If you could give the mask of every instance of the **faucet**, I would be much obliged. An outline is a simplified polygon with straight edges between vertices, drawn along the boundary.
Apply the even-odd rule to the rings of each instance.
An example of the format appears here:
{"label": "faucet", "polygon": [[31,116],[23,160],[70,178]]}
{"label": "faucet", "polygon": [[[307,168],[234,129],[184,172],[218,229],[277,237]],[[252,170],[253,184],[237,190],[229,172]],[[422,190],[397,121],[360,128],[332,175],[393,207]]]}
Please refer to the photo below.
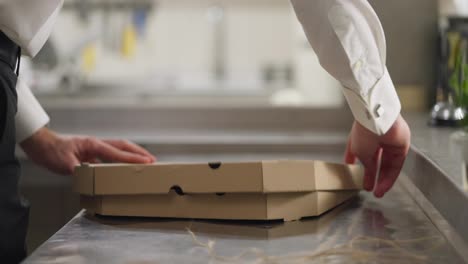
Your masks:
{"label": "faucet", "polygon": [[225,59],[226,45],[226,37],[225,8],[220,5],[214,5],[208,8],[208,20],[212,23],[213,27],[213,31],[214,37],[213,36],[214,44],[213,57],[212,66],[213,76],[215,80],[219,82],[225,80],[226,76],[226,63]]}

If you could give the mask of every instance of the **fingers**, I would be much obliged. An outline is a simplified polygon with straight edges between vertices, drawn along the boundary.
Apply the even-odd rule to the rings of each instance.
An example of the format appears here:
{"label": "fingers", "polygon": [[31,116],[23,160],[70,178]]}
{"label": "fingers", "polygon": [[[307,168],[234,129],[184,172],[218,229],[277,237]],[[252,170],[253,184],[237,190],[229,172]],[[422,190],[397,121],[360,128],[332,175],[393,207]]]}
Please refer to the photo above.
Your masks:
{"label": "fingers", "polygon": [[113,162],[134,163],[151,163],[153,159],[144,155],[138,154],[119,149],[103,141],[95,139],[89,138],[87,141],[87,145],[86,149],[88,157],[97,157],[101,159]]}
{"label": "fingers", "polygon": [[356,161],[356,156],[352,153],[351,148],[351,139],[348,139],[347,146],[346,145],[345,155],[344,160],[345,158],[345,163],[350,164],[354,164]]}
{"label": "fingers", "polygon": [[383,150],[379,178],[376,187],[374,191],[374,195],[379,198],[384,196],[385,193],[390,190],[398,177],[400,173],[404,163],[406,157],[407,151],[405,148],[398,148],[384,147]]}
{"label": "fingers", "polygon": [[76,156],[71,155],[70,160],[68,167],[70,173],[74,173],[73,172],[76,166],[79,166],[80,164],[79,160],[75,157]]}
{"label": "fingers", "polygon": [[105,140],[103,141],[113,146],[118,149],[133,153],[142,155],[147,157],[151,159],[151,163],[156,161],[156,157],[143,148],[135,144],[125,140]]}
{"label": "fingers", "polygon": [[398,118],[390,129],[382,138],[380,143],[383,150],[382,159],[380,169],[380,175],[374,193],[375,197],[383,197],[386,192],[390,190],[398,177],[401,171],[408,152],[409,150],[411,138],[411,132],[407,124],[400,115]]}
{"label": "fingers", "polygon": [[381,150],[382,149],[378,148],[373,155],[372,155],[366,159],[361,161],[363,164],[365,169],[364,176],[364,189],[368,191],[372,191],[374,189],[375,181],[378,169],[378,164],[381,154]]}
{"label": "fingers", "polygon": [[67,157],[64,159],[63,166],[57,172],[61,174],[68,175],[69,175],[73,174],[76,166],[80,165],[80,161],[78,160],[76,156],[70,154],[65,156]]}

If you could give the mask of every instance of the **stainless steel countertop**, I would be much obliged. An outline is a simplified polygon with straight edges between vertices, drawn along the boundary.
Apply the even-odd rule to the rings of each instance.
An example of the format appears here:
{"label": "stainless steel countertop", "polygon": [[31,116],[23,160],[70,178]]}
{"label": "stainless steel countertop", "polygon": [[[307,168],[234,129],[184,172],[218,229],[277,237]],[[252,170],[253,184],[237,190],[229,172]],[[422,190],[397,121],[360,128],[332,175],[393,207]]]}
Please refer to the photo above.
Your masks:
{"label": "stainless steel countertop", "polygon": [[466,166],[461,155],[461,148],[467,147],[459,145],[453,140],[452,135],[460,129],[450,128],[443,128],[429,127],[427,124],[428,116],[419,114],[406,116],[412,130],[412,147],[405,164],[404,170],[417,188],[435,209],[437,209],[455,230],[455,235],[460,237],[466,245],[468,242],[468,225],[465,223],[468,218],[468,193],[463,187],[463,177],[466,177],[464,170]]}
{"label": "stainless steel countertop", "polygon": [[425,114],[411,114],[406,116],[406,118],[412,130],[412,144],[415,150],[433,162],[435,166],[439,167],[453,182],[462,187],[463,183],[463,173],[462,168],[463,158],[461,154],[461,148],[453,138],[454,133],[462,129],[442,127],[430,127],[427,123],[429,119],[429,116]]}
{"label": "stainless steel countertop", "polygon": [[[461,257],[455,250],[468,252],[466,244],[462,243],[455,246],[451,236],[447,233],[448,219],[451,224],[463,225],[467,206],[463,201],[466,196],[456,184],[457,171],[452,167],[459,163],[445,157],[444,152],[451,153],[445,137],[454,131],[445,129],[430,129],[425,126],[424,115],[407,117],[413,129],[413,146],[405,170],[408,175],[402,175],[393,189],[382,199],[377,199],[362,191],[359,197],[338,207],[322,216],[289,223],[228,222],[163,219],[122,218],[94,217],[82,212],[34,252],[24,263],[215,263],[222,262],[259,263],[313,263],[323,261],[328,263],[464,263]],[[444,215],[437,221],[423,204],[433,205]],[[213,251],[203,247],[198,242],[211,244],[207,241],[214,241]],[[194,241],[187,227],[195,233],[198,241]],[[442,196],[454,198],[437,202]],[[324,260],[308,256],[327,256]],[[320,153],[312,153],[315,157]],[[205,157],[203,153],[198,158]]]}
{"label": "stainless steel countertop", "polygon": [[[400,181],[384,199],[377,199],[363,192],[357,198],[345,203],[321,216],[294,222],[265,222],[203,221],[167,219],[123,218],[99,217],[88,215],[83,211],[33,253],[24,263],[224,263],[277,263],[274,258],[281,258],[279,263],[313,263],[323,261],[332,263],[463,263],[448,241],[411,197]],[[199,245],[187,230],[194,231],[197,241],[205,244],[214,243],[212,251]]]}

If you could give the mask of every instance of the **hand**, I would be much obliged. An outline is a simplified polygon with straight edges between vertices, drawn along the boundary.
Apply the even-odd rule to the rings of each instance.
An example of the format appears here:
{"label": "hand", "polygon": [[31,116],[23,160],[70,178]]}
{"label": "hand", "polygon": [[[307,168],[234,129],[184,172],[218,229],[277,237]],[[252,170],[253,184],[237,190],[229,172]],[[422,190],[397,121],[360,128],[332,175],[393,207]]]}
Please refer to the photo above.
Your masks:
{"label": "hand", "polygon": [[[408,152],[410,144],[410,130],[406,122],[400,115],[386,134],[379,136],[370,131],[355,121],[350,134],[345,154],[345,162],[353,164],[358,158],[365,167],[364,182],[364,189],[368,191],[373,191],[376,197],[383,197],[386,192],[390,190],[399,175],[402,168]],[[378,171],[379,173],[378,182],[374,184]],[[380,169],[378,166],[380,160]]]}
{"label": "hand", "polygon": [[76,166],[83,162],[95,163],[103,160],[113,162],[136,163],[151,163],[155,161],[155,157],[141,147],[127,141],[121,140],[101,140],[93,137],[79,136],[65,136],[59,135],[44,127],[27,139],[20,143],[21,147],[30,159],[52,171],[61,174],[71,174]]}

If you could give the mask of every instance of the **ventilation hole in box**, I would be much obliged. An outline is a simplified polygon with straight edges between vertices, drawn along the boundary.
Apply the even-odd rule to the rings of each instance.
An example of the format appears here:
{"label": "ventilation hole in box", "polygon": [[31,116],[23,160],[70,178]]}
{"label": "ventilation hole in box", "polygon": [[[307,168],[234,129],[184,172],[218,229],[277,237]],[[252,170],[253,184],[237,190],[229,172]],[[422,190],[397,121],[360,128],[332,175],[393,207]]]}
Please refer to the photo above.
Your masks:
{"label": "ventilation hole in box", "polygon": [[221,166],[221,162],[211,162],[209,163],[208,164],[211,169],[217,169]]}
{"label": "ventilation hole in box", "polygon": [[223,192],[219,192],[215,194],[218,196],[223,196],[227,193]]}
{"label": "ventilation hole in box", "polygon": [[176,185],[173,186],[169,189],[172,190],[177,193],[177,194],[183,196],[181,195],[185,195],[185,194],[180,186]]}

